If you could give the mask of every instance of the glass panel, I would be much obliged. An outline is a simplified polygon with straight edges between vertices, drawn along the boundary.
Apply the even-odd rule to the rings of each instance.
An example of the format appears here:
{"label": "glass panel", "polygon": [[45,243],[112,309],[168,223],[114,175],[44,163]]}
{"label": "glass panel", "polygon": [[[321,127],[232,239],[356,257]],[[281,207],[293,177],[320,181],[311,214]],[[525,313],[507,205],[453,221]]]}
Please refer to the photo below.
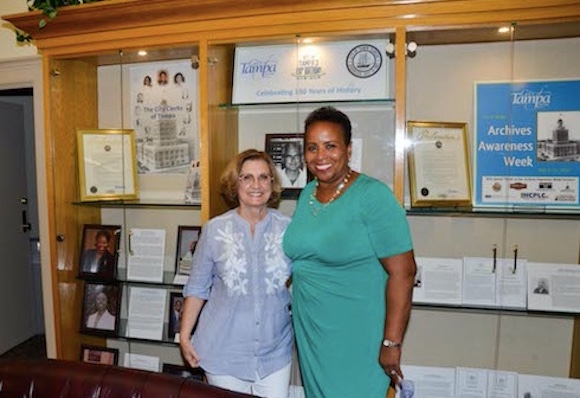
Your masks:
{"label": "glass panel", "polygon": [[[560,118],[572,115],[577,106],[577,90],[559,87],[572,87],[577,77],[576,57],[580,34],[577,24],[530,25],[514,23],[508,26],[503,37],[497,30],[500,26],[470,26],[447,29],[408,32],[407,40],[418,42],[417,56],[407,59],[407,120],[465,122],[468,126],[474,193],[474,209],[467,212],[454,208],[432,208],[410,209],[408,214],[412,229],[421,279],[414,291],[414,308],[404,348],[404,363],[411,366],[409,376],[420,374],[413,366],[455,369],[455,385],[459,389],[470,381],[476,386],[484,368],[510,372],[485,380],[488,391],[502,378],[506,384],[521,375],[520,396],[524,387],[536,395],[539,387],[527,385],[528,375],[558,377],[564,383],[570,372],[575,311],[560,293],[541,294],[543,283],[556,283],[561,288],[571,280],[557,276],[567,273],[578,260],[578,206],[547,206],[539,203],[544,198],[576,185],[556,187],[556,180],[545,177],[557,166],[559,173],[576,175],[572,158],[549,162],[546,152],[555,133],[563,148],[567,139]],[[556,95],[560,95],[556,113],[541,115],[549,109],[534,109],[549,96],[553,100],[550,110],[556,107]],[[555,117],[547,130],[551,135],[541,143],[541,122],[543,117]],[[570,62],[558,61],[564,54],[573,54]],[[452,296],[453,286],[461,286],[460,296]],[[486,291],[495,292],[485,303]],[[487,271],[494,269],[497,276],[490,277]],[[408,186],[405,203],[410,203]],[[551,231],[548,237],[540,231]],[[553,285],[551,292],[559,291]],[[534,193],[528,194],[531,185]]]}
{"label": "glass panel", "polygon": [[[303,132],[304,121],[310,112],[321,106],[333,106],[347,114],[353,124],[353,154],[350,166],[379,179],[392,187],[394,160],[394,62],[384,54],[384,49],[388,41],[388,35],[304,37],[300,35],[283,40],[210,45],[209,54],[222,54],[214,68],[210,67],[210,82],[224,80],[223,73],[233,73],[238,80],[231,97],[227,94],[219,98],[210,92],[210,138],[225,144],[226,137],[221,138],[225,127],[229,139],[235,137],[235,133],[225,126],[237,126],[238,147],[231,148],[220,145],[224,152],[212,159],[223,158],[222,169],[227,159],[248,148],[265,149],[273,156],[287,185],[280,208],[285,213],[292,214],[296,200],[304,182],[295,187],[287,175],[281,152],[286,142],[293,141],[303,150],[300,136]],[[376,72],[373,68],[381,71],[377,75],[383,75],[381,83],[375,86],[365,80]],[[352,65],[349,73],[347,66],[349,51]],[[224,57],[229,63],[229,68],[220,65]],[[300,165],[301,173],[306,174],[306,165]],[[214,170],[217,177],[221,171],[217,166]],[[212,215],[219,213],[212,210]]]}

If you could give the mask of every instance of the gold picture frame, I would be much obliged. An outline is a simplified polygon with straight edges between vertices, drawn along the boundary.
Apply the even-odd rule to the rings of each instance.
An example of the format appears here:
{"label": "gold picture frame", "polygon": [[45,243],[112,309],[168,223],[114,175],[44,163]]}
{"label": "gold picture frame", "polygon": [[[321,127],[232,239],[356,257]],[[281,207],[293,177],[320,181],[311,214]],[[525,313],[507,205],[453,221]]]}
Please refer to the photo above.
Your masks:
{"label": "gold picture frame", "polygon": [[135,130],[119,129],[94,129],[92,130],[78,130],[77,135],[79,173],[79,194],[81,202],[90,201],[117,200],[138,200],[138,189],[137,168],[135,149]]}
{"label": "gold picture frame", "polygon": [[410,183],[411,207],[472,207],[471,173],[470,173],[467,129],[467,124],[459,122],[442,122],[408,121],[407,126],[407,138],[410,143],[408,150],[408,160]]}

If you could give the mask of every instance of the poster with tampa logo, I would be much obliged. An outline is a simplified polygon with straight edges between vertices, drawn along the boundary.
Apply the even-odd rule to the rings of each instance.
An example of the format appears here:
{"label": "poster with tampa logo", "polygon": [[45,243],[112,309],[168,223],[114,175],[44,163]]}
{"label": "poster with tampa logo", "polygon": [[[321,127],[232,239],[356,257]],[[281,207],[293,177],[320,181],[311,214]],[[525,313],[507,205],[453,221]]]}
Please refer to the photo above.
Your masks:
{"label": "poster with tampa logo", "polygon": [[474,158],[475,206],[522,208],[535,210],[564,209],[579,210],[580,145],[580,80],[551,80],[547,81],[505,82],[480,82],[475,84],[475,126],[476,138]]}
{"label": "poster with tampa logo", "polygon": [[301,43],[297,45],[278,45],[243,47],[236,48],[235,54],[233,94],[232,103],[237,104],[251,104],[301,102],[376,100],[385,100],[389,99],[388,74],[388,59],[385,55],[386,40],[353,41]]}

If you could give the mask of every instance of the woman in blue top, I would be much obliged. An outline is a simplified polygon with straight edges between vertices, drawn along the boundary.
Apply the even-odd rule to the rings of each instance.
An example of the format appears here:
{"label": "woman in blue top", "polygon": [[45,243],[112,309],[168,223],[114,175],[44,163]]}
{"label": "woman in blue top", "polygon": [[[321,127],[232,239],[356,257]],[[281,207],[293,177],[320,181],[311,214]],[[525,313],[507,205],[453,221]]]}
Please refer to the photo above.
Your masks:
{"label": "woman in blue top", "polygon": [[351,150],[351,123],[346,115],[331,107],[316,109],[305,121],[305,163],[315,178],[301,192],[294,215],[284,237],[284,250],[293,262],[292,312],[301,372],[307,398],[385,398],[390,380],[398,384],[403,377],[400,367],[401,347],[410,315],[415,266],[410,233],[404,211],[388,187],[377,180],[349,169]]}
{"label": "woman in blue top", "polygon": [[[180,347],[185,360],[193,367],[200,366],[205,370],[209,383],[227,389],[270,398],[288,398],[293,335],[289,311],[290,296],[286,285],[291,269],[291,263],[282,251],[282,239],[290,218],[269,207],[277,204],[280,197],[281,185],[271,158],[264,151],[248,150],[241,153],[229,163],[221,177],[222,195],[234,208],[208,221],[203,229],[193,257],[191,274],[183,291],[185,299],[180,332]],[[196,329],[192,339],[190,334],[195,325]]]}

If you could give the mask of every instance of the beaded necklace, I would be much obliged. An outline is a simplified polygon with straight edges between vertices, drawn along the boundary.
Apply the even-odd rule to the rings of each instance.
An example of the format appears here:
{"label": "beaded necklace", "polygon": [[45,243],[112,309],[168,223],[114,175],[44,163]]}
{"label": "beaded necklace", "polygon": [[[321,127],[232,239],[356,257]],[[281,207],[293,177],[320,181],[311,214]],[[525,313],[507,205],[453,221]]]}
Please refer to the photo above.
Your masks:
{"label": "beaded necklace", "polygon": [[337,187],[333,195],[328,202],[320,204],[321,205],[316,206],[316,199],[317,191],[319,186],[319,182],[317,179],[315,187],[312,193],[310,194],[309,203],[311,210],[312,215],[316,217],[323,209],[331,203],[339,196],[351,177],[351,170],[349,169],[346,175]]}

